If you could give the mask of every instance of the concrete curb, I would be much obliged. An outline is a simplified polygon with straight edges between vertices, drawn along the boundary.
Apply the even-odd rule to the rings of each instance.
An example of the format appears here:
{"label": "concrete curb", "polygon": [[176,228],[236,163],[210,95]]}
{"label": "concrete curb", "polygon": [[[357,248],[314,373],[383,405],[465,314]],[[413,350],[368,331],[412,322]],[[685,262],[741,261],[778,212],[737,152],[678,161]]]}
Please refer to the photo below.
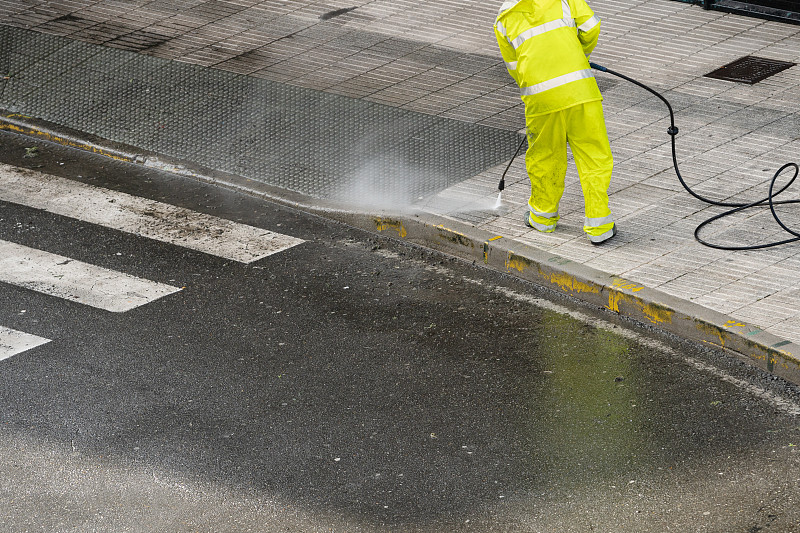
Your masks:
{"label": "concrete curb", "polygon": [[640,322],[694,341],[700,342],[732,353],[755,366],[796,384],[800,384],[800,346],[778,337],[755,326],[741,322],[729,316],[623,278],[593,269],[584,265],[473,227],[429,217],[375,217],[351,215],[347,217],[331,216],[354,226],[383,233],[391,233],[395,237],[465,259],[482,263],[491,268],[510,274]]}
{"label": "concrete curb", "polygon": [[724,314],[625,279],[602,272],[499,235],[493,235],[477,228],[425,213],[393,216],[352,213],[341,206],[256,182],[249,179],[205,168],[71,130],[23,115],[0,112],[0,130],[7,130],[120,160],[180,174],[306,211],[358,228],[433,249],[507,273],[681,337],[725,350],[758,368],[800,385],[800,346]]}

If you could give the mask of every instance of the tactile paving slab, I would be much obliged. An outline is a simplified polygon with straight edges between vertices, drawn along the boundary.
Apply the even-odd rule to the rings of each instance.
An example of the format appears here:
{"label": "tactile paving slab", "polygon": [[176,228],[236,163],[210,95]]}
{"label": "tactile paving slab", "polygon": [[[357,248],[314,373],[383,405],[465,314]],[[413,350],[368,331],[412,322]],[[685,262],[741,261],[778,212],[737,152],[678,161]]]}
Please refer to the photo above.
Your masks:
{"label": "tactile paving slab", "polygon": [[387,105],[173,61],[0,25],[0,71],[11,73],[0,96],[0,108],[23,113],[81,131],[242,176],[315,197],[394,206],[427,197],[511,158],[520,139],[518,133],[396,108]]}

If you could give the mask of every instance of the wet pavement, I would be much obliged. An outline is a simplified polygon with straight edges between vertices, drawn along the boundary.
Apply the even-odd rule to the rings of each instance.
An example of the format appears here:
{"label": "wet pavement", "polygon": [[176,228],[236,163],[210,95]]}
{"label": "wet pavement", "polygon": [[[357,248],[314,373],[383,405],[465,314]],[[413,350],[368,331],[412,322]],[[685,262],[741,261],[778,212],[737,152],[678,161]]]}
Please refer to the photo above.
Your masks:
{"label": "wet pavement", "polygon": [[[512,155],[523,120],[518,94],[501,63],[491,31],[496,4],[415,2],[413,6],[379,1],[355,3],[344,8],[303,1],[186,2],[179,7],[145,0],[136,4],[83,0],[59,5],[47,2],[1,3],[3,45],[0,66],[10,74],[0,93],[4,129],[63,140],[62,129],[78,137],[122,144],[132,160],[201,167],[195,174],[312,209],[342,207],[342,196],[370,216],[348,220],[379,231],[416,234],[415,241],[436,247],[445,240],[461,242],[446,251],[486,262],[611,309],[684,335],[741,352],[755,364],[797,381],[800,334],[798,243],[758,252],[729,252],[704,248],[692,239],[698,224],[719,211],[688,196],[672,174],[665,108],[647,92],[606,75],[598,75],[616,164],[610,199],[621,230],[612,244],[593,248],[582,234],[582,201],[574,168],[569,169],[560,230],[544,236],[522,225],[528,190],[521,157],[510,168],[502,209],[494,210],[497,181]],[[597,0],[591,4],[604,23],[600,41],[592,60],[648,83],[665,94],[677,112],[679,160],[689,185],[705,196],[746,200],[764,196],[772,173],[798,154],[799,70],[795,66],[751,86],[703,76],[745,54],[798,63],[799,26],[710,11],[671,0],[625,2]],[[780,231],[765,211],[738,215],[712,227],[705,236],[721,245],[773,240]],[[790,228],[798,219],[796,210],[780,209]]]}
{"label": "wet pavement", "polygon": [[7,50],[3,70],[14,74],[3,90],[4,108],[11,112],[25,113],[143,149],[314,197],[345,201],[353,196],[379,197],[385,206],[406,205],[435,194],[510,157],[521,137],[510,132],[271,81],[84,43],[7,26],[0,26],[0,49]]}
{"label": "wet pavement", "polygon": [[284,531],[533,532],[798,531],[798,456],[800,396],[796,388],[720,353],[666,335],[511,276],[319,217],[165,173],[0,131],[0,160],[31,172],[42,172],[287,234],[306,242],[248,265],[7,201],[0,201],[0,238],[183,288],[178,292],[126,313],[111,313],[7,284],[0,284],[0,324],[54,340],[1,362],[0,409],[0,529],[11,531]]}

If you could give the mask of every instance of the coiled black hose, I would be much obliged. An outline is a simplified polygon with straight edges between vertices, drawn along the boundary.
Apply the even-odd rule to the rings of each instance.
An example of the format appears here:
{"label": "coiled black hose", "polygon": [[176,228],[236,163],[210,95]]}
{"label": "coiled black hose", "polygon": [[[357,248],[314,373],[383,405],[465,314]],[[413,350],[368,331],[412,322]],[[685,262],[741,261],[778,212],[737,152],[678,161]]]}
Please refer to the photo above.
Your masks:
{"label": "coiled black hose", "polygon": [[[667,131],[671,138],[673,165],[677,176],[681,184],[688,193],[703,202],[713,205],[734,208],[714,216],[698,225],[694,233],[695,239],[702,244],[709,247],[724,250],[752,250],[768,248],[793,242],[800,240],[800,233],[789,228],[781,220],[775,210],[776,205],[794,204],[800,203],[800,199],[775,201],[776,197],[790,187],[797,177],[800,170],[797,163],[788,163],[779,168],[772,177],[769,187],[769,193],[767,197],[750,203],[742,203],[715,201],[704,197],[693,191],[685,182],[678,168],[675,139],[679,129],[675,126],[673,109],[668,101],[658,92],[636,80],[595,63],[589,63],[592,68],[618,77],[634,84],[648,91],[660,99],[667,107],[669,111],[671,124]],[[699,234],[702,229],[711,223],[725,217],[749,208],[768,205],[774,218],[781,228],[794,237],[783,240],[764,244],[736,246],[727,246],[711,243],[701,238]],[[794,168],[794,174],[788,182],[776,192],[774,190],[776,182],[781,174],[788,168]]]}

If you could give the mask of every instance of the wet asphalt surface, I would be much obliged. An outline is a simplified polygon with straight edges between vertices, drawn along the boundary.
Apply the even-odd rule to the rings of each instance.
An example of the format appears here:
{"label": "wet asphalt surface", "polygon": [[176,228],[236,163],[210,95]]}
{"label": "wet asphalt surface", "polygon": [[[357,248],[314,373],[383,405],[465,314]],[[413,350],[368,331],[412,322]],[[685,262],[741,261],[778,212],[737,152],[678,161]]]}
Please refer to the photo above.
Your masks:
{"label": "wet asphalt surface", "polygon": [[[796,389],[721,354],[666,337],[495,272],[295,211],[167,174],[123,164],[1,132],[0,161],[170,203],[305,239],[305,243],[247,266],[0,200],[0,238],[183,288],[181,292],[125,313],[113,314],[4,284],[0,285],[0,325],[54,339],[50,343],[0,363],[0,505],[1,531],[649,531],[800,532],[799,396]],[[24,157],[33,145],[40,147],[34,157]]]}

